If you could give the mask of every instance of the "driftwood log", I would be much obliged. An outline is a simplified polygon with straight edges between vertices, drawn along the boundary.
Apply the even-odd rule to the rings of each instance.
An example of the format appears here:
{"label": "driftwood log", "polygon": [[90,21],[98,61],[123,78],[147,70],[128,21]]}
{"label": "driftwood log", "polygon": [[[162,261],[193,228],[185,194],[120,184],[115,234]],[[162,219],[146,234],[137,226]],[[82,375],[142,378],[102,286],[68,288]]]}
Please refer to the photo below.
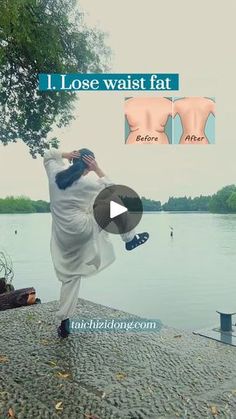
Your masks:
{"label": "driftwood log", "polygon": [[7,292],[0,294],[0,311],[32,304],[35,304],[36,300],[36,293],[35,289],[33,287],[29,288],[25,288]]}

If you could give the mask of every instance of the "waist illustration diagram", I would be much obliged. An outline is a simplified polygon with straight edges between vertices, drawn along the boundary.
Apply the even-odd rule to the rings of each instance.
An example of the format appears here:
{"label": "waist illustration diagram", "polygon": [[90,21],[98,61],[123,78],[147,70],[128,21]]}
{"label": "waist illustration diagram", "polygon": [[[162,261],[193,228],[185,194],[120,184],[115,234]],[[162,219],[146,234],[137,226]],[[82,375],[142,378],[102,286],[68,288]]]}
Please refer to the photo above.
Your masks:
{"label": "waist illustration diagram", "polygon": [[157,97],[152,96],[148,97],[133,97],[125,98],[124,106],[125,124],[125,144],[140,145],[153,144],[157,145],[168,144],[195,145],[204,145],[215,144],[215,98],[199,97]]}

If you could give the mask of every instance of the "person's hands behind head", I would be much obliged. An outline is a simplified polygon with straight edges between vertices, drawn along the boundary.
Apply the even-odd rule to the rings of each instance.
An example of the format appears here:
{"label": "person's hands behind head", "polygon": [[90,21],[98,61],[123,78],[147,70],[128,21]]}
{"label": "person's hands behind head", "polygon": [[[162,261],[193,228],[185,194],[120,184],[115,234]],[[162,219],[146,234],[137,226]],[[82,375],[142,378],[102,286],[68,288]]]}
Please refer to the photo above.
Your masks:
{"label": "person's hands behind head", "polygon": [[71,152],[66,152],[62,153],[62,157],[68,159],[70,163],[75,157],[75,159],[80,157],[80,152],[75,150]]}
{"label": "person's hands behind head", "polygon": [[105,176],[105,175],[103,171],[100,168],[94,157],[86,155],[82,157],[82,160],[86,163],[87,167],[87,169],[86,167],[87,172],[94,171],[100,179],[101,178]]}
{"label": "person's hands behind head", "polygon": [[82,159],[87,165],[87,171],[94,171],[96,173],[99,168],[98,164],[94,158],[90,156],[83,156]]}

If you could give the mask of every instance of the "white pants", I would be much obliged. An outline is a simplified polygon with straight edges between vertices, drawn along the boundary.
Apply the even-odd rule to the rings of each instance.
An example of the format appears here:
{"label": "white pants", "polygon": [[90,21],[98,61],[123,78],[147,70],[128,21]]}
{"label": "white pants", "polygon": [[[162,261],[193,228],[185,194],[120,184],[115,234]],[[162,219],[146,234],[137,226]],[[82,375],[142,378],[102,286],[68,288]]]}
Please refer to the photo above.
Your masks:
{"label": "white pants", "polygon": [[121,237],[124,242],[128,242],[132,240],[134,237],[136,233],[134,229],[130,231],[130,232],[122,234],[120,234]]}
{"label": "white pants", "polygon": [[[62,283],[60,293],[59,308],[56,314],[56,318],[59,324],[63,320],[73,317],[77,303],[81,281],[82,276],[77,276],[79,277],[65,283]],[[133,230],[129,232],[121,235],[122,240],[125,242],[131,241],[135,235],[135,231]]]}

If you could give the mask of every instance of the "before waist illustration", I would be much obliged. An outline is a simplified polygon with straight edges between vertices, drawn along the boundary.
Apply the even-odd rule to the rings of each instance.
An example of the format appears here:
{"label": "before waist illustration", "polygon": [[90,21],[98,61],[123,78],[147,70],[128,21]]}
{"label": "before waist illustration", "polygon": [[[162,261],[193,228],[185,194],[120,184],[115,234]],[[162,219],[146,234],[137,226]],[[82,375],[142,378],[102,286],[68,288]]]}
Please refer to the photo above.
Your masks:
{"label": "before waist illustration", "polygon": [[125,100],[125,115],[129,128],[129,132],[126,140],[126,144],[169,144],[171,141],[171,136],[172,130],[170,126],[169,133],[166,126],[169,116],[171,119],[172,113],[172,99],[161,97],[162,98],[150,97],[138,97]]}
{"label": "before waist illustration", "polygon": [[181,144],[208,144],[214,141],[212,136],[211,141],[206,133],[206,126],[208,119],[211,114],[215,117],[215,103],[212,99],[201,97],[185,97],[187,98],[178,99],[173,102],[173,115],[174,119],[178,114],[182,125],[182,133],[179,139],[178,136],[178,131],[175,127],[175,121],[174,124],[174,142]]}

